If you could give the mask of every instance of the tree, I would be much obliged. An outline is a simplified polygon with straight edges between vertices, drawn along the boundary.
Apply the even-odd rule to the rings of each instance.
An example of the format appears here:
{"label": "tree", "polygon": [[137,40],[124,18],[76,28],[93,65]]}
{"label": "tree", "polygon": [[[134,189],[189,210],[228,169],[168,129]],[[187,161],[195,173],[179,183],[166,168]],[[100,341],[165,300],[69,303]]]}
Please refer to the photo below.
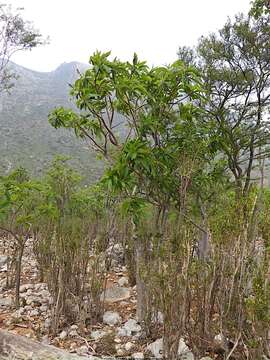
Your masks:
{"label": "tree", "polygon": [[212,136],[215,140],[215,145],[220,153],[226,158],[228,167],[235,181],[235,188],[239,197],[247,197],[251,188],[255,174],[254,170],[259,167],[259,162],[269,156],[270,125],[267,119],[270,102],[270,55],[269,51],[270,43],[270,20],[269,16],[263,17],[256,20],[239,14],[234,21],[229,20],[218,34],[212,34],[207,37],[202,37],[195,51],[183,47],[179,51],[179,58],[195,64],[200,68],[209,97],[205,110],[205,121],[212,124]]}
{"label": "tree", "polygon": [[252,3],[252,7],[249,13],[257,19],[261,16],[264,15],[266,15],[270,13],[270,1],[268,0],[254,0]]}
{"label": "tree", "polygon": [[0,91],[9,90],[13,85],[13,80],[16,79],[16,74],[8,68],[8,64],[12,56],[17,52],[30,50],[44,43],[40,33],[34,28],[30,22],[24,20],[21,15],[21,8],[13,12],[11,6],[0,3]]}
{"label": "tree", "polygon": [[15,247],[15,275],[15,303],[17,309],[20,305],[19,299],[21,275],[22,259],[26,243],[32,234],[37,217],[37,211],[40,199],[39,195],[41,187],[40,183],[30,180],[27,173],[23,168],[19,168],[9,175],[5,177],[0,177],[0,200],[2,203],[2,199],[8,199],[4,206],[0,207],[0,230],[13,238]]}
{"label": "tree", "polygon": [[132,217],[133,225],[133,238],[137,267],[138,317],[143,323],[148,312],[144,297],[145,288],[140,276],[140,266],[145,256],[145,248],[138,232],[138,227],[145,205],[150,204],[154,207],[156,214],[156,231],[161,233],[170,207],[176,209],[181,217],[188,218],[188,208],[186,202],[187,195],[196,172],[212,157],[208,150],[209,140],[199,121],[200,111],[195,102],[202,97],[199,77],[195,69],[178,61],[166,67],[149,68],[145,62],[140,62],[135,54],[132,63],[109,59],[110,53],[97,53],[90,57],[90,68],[73,85],[71,93],[76,100],[76,104],[80,112],[76,112],[62,108],[55,110],[50,116],[49,121],[56,128],[72,129],[77,136],[84,139],[110,163],[103,180],[111,191],[120,194],[126,213]]}

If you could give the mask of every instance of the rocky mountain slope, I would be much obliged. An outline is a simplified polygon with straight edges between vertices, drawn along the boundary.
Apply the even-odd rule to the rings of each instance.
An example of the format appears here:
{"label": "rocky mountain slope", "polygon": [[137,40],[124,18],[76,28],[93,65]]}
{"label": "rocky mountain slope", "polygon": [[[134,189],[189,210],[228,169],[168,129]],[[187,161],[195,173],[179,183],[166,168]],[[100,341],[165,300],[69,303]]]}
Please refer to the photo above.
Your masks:
{"label": "rocky mountain slope", "polygon": [[28,169],[32,174],[39,175],[57,153],[72,157],[71,163],[79,170],[82,170],[87,179],[94,180],[98,178],[102,172],[102,163],[95,158],[95,154],[88,149],[84,143],[79,141],[72,133],[52,128],[48,122],[48,113],[57,106],[72,107],[72,102],[69,96],[69,84],[72,84],[76,78],[78,68],[81,72],[86,69],[87,65],[74,62],[61,64],[55,71],[45,73],[33,71],[12,63],[11,67],[18,75],[18,79],[10,94],[0,94],[0,173],[5,173],[18,166],[22,166]]}

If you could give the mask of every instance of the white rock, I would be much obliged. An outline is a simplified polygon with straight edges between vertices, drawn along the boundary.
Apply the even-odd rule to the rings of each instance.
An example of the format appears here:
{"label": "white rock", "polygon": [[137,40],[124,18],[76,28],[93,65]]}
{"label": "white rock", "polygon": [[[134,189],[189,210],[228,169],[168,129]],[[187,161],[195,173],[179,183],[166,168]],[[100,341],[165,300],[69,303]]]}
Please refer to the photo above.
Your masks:
{"label": "white rock", "polygon": [[4,297],[6,298],[1,298],[0,301],[0,307],[8,307],[12,306],[13,303],[12,298],[8,297]]}
{"label": "white rock", "polygon": [[62,340],[66,338],[67,336],[67,332],[63,330],[59,335],[59,338]]}
{"label": "white rock", "polygon": [[201,360],[211,360],[213,359],[207,356],[200,359]]}
{"label": "white rock", "polygon": [[124,347],[125,347],[125,350],[129,352],[134,346],[134,344],[130,342],[127,342]]}
{"label": "white rock", "polygon": [[141,326],[137,323],[137,321],[133,319],[129,319],[124,325],[123,327],[118,329],[118,336],[134,336],[138,334],[141,330]]}
{"label": "white rock", "polygon": [[127,299],[130,298],[130,291],[129,289],[124,287],[115,286],[105,290],[105,292],[102,292],[101,296],[100,297],[101,301],[105,300],[106,302],[111,303],[122,301]]}
{"label": "white rock", "polygon": [[32,284],[24,284],[20,286],[20,293],[26,292],[30,289],[31,291],[34,287],[34,285]]}
{"label": "white rock", "polygon": [[226,337],[222,334],[219,334],[214,337],[214,342],[216,347],[219,348],[223,350],[227,350],[227,341]]}
{"label": "white rock", "polygon": [[85,345],[81,346],[81,347],[76,350],[78,351],[76,351],[78,355],[86,355],[88,352],[88,347]]}
{"label": "white rock", "polygon": [[158,339],[154,342],[150,344],[147,346],[147,350],[149,350],[156,359],[162,359],[163,357],[163,339],[161,338],[159,339]]}
{"label": "white rock", "polygon": [[[161,359],[163,356],[163,338],[159,338],[161,339],[158,339],[154,342],[147,346],[147,348],[157,359]],[[194,360],[194,356],[188,347],[185,343],[183,339],[180,339],[179,342],[178,351],[179,359],[184,360]]]}
{"label": "white rock", "polygon": [[96,331],[92,331],[91,333],[91,337],[95,340],[99,340],[100,339],[106,335],[106,332],[105,331],[97,330]]}
{"label": "white rock", "polygon": [[39,311],[37,309],[35,309],[33,310],[28,314],[32,317],[35,317],[39,315]]}
{"label": "white rock", "polygon": [[72,337],[77,337],[78,336],[78,332],[75,330],[73,330],[69,332],[69,336]]}
{"label": "white rock", "polygon": [[47,288],[47,284],[45,283],[38,283],[36,284],[35,285],[35,289],[38,291],[42,290],[46,290]]}
{"label": "white rock", "polygon": [[8,261],[8,256],[2,255],[0,255],[0,268],[4,267],[6,265]]}
{"label": "white rock", "polygon": [[70,329],[73,330],[78,330],[78,325],[74,324],[70,326]]}
{"label": "white rock", "polygon": [[141,352],[136,352],[138,353],[133,353],[131,357],[132,359],[139,360],[143,360],[144,358],[144,354]]}
{"label": "white rock", "polygon": [[183,338],[180,338],[178,348],[178,355],[183,355],[190,352],[190,350],[186,344],[185,343]]}
{"label": "white rock", "polygon": [[124,353],[123,349],[117,349],[117,355],[119,356],[123,356],[124,354]]}
{"label": "white rock", "polygon": [[122,287],[126,285],[128,285],[128,278],[126,277],[121,277],[118,281],[118,285]]}
{"label": "white rock", "polygon": [[103,323],[104,323],[111,326],[115,325],[121,322],[122,319],[121,318],[119,314],[120,313],[110,311],[106,311],[103,316]]}
{"label": "white rock", "polygon": [[44,313],[48,311],[48,306],[44,304],[39,308],[40,312]]}
{"label": "white rock", "polygon": [[50,340],[48,336],[49,335],[44,335],[42,338],[41,343],[44,345],[49,345],[50,344]]}

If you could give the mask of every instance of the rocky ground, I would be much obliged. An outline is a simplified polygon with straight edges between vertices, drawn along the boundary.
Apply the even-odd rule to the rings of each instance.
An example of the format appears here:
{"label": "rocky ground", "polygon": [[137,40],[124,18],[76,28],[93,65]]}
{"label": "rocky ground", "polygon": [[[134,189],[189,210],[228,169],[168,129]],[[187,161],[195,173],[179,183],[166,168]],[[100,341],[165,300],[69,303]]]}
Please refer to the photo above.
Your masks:
{"label": "rocky ground", "polygon": [[[30,247],[26,249],[23,261],[23,266],[21,292],[21,307],[16,311],[13,304],[14,290],[6,289],[7,264],[8,256],[3,250],[6,246],[0,241],[0,328],[37,340],[45,344],[50,344],[85,357],[98,356],[103,357],[129,357],[133,359],[162,358],[162,345],[161,331],[154,340],[146,340],[141,337],[141,327],[136,320],[136,287],[129,286],[126,268],[115,263],[113,271],[108,274],[107,283],[107,288],[105,292],[105,311],[102,321],[94,326],[81,328],[76,323],[64,328],[54,337],[47,334],[51,324],[51,310],[52,300],[46,284],[38,282],[38,275],[37,266]],[[179,353],[181,360],[193,360],[194,356],[182,339],[179,343]],[[158,320],[162,324],[162,313]],[[201,360],[212,360],[208,356]]]}

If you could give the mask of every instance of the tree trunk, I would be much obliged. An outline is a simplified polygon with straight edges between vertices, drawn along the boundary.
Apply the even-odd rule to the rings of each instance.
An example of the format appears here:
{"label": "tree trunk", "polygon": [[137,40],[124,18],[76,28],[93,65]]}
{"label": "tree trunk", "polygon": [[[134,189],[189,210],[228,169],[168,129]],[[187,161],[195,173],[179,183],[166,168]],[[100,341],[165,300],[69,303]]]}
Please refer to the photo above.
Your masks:
{"label": "tree trunk", "polygon": [[136,279],[137,301],[137,318],[139,322],[143,324],[145,322],[147,315],[147,298],[146,287],[141,275],[141,271],[143,264],[144,253],[144,249],[143,244],[139,242],[141,241],[139,239],[135,239],[135,248],[136,270]]}
{"label": "tree trunk", "polygon": [[15,294],[15,306],[17,310],[20,306],[20,288],[21,278],[21,274],[22,258],[24,250],[24,244],[19,244],[18,253],[16,261],[16,275]]}
{"label": "tree trunk", "polygon": [[[44,345],[24,337],[0,330],[0,360],[65,360],[82,360],[84,357],[79,356],[70,354],[69,353],[52,346]],[[101,358],[93,357],[87,359],[95,360],[99,360]]]}

